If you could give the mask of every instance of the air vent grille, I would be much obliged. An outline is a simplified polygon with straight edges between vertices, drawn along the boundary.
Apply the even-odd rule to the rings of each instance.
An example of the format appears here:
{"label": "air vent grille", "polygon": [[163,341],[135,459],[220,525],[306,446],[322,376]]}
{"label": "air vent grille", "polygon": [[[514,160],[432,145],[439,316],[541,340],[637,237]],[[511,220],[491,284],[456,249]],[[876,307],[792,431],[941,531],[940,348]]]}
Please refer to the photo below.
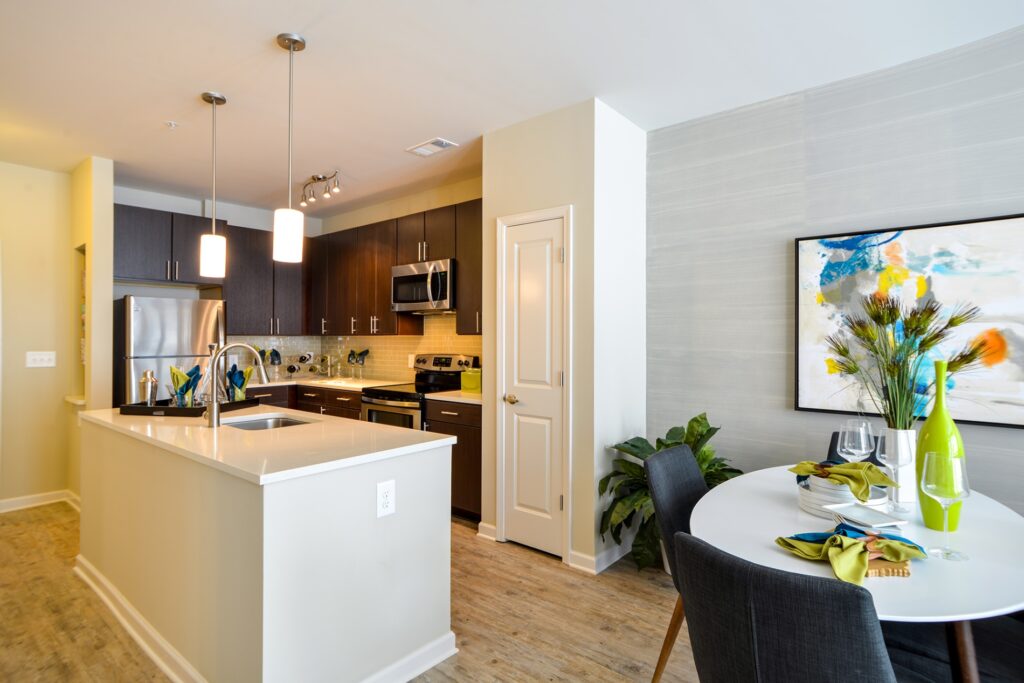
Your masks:
{"label": "air vent grille", "polygon": [[421,157],[427,157],[450,148],[458,147],[458,144],[446,139],[438,137],[412,146],[406,149],[406,151]]}

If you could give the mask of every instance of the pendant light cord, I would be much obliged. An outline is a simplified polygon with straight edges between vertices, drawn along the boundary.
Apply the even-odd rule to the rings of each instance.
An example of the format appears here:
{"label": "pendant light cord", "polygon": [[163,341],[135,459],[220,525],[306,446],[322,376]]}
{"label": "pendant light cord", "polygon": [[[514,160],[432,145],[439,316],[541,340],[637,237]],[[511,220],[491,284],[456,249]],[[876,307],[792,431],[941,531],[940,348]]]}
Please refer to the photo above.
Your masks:
{"label": "pendant light cord", "polygon": [[217,161],[217,118],[216,114],[217,108],[217,102],[214,100],[211,104],[213,112],[212,117],[212,197],[211,224],[211,233],[216,236],[216,205]]}
{"label": "pendant light cord", "polygon": [[294,50],[294,44],[289,44],[289,84],[288,107],[288,206],[288,210],[292,209],[292,138],[293,114],[293,72]]}

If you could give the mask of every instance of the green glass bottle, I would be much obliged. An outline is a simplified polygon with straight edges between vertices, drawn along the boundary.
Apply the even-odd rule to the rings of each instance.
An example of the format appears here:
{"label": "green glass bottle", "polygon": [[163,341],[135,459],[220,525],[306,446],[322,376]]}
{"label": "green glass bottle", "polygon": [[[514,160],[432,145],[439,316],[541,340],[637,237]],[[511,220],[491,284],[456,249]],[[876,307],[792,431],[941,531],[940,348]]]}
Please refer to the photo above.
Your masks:
{"label": "green glass bottle", "polygon": [[[946,360],[939,360],[934,362],[935,368],[935,398],[931,412],[920,429],[916,454],[916,470],[919,504],[925,525],[930,529],[942,531],[943,527],[943,514],[941,505],[936,501],[925,494],[920,488],[920,481],[926,452],[933,452],[958,457],[964,457],[963,443],[959,430],[947,411],[945,403],[947,364]],[[956,531],[958,526],[962,502],[958,501],[949,507],[949,531]]]}

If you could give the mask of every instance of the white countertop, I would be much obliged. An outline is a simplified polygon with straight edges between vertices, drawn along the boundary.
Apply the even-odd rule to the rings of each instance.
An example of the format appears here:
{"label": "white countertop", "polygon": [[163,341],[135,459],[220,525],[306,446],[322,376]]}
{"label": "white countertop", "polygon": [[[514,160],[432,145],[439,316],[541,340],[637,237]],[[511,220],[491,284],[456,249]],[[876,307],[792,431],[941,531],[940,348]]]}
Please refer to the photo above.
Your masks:
{"label": "white countertop", "polygon": [[246,387],[253,389],[263,387],[290,386],[295,385],[300,386],[323,387],[360,392],[364,388],[398,384],[402,384],[403,380],[389,379],[363,379],[341,378],[307,377],[295,376],[288,379],[273,381],[263,384],[251,383]]}
{"label": "white countertop", "polygon": [[483,405],[483,398],[481,393],[465,392],[458,390],[431,393],[426,396],[427,400],[437,400],[478,405]]}
{"label": "white countertop", "polygon": [[[81,419],[114,430],[259,485],[263,485],[417,452],[455,443],[454,437],[414,430],[269,406],[254,407],[222,413],[222,426],[217,429],[208,428],[204,418],[160,417],[121,415],[116,408],[81,412]],[[253,431],[234,428],[229,424],[258,415],[288,416],[309,424]]]}

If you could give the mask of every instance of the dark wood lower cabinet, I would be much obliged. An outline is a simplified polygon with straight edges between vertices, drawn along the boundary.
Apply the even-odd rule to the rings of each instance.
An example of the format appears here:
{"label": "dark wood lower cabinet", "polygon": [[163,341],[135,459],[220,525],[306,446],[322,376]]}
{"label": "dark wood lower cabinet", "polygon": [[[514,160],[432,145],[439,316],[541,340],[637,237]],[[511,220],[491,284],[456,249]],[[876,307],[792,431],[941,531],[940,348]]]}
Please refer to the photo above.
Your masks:
{"label": "dark wood lower cabinet", "polygon": [[288,408],[294,408],[296,404],[296,386],[284,386],[262,387],[258,387],[246,388],[246,399],[252,399],[254,398],[259,399],[261,405],[265,405]]}
{"label": "dark wood lower cabinet", "polygon": [[445,434],[457,437],[457,442],[452,448],[452,470],[451,481],[453,514],[479,521],[481,514],[481,458],[482,448],[480,423],[481,417],[481,406],[470,404],[427,400],[426,431],[434,433]]}
{"label": "dark wood lower cabinet", "polygon": [[298,386],[296,394],[297,398],[296,409],[304,411],[357,420],[360,420],[361,402],[361,393],[349,391],[307,386]]}

